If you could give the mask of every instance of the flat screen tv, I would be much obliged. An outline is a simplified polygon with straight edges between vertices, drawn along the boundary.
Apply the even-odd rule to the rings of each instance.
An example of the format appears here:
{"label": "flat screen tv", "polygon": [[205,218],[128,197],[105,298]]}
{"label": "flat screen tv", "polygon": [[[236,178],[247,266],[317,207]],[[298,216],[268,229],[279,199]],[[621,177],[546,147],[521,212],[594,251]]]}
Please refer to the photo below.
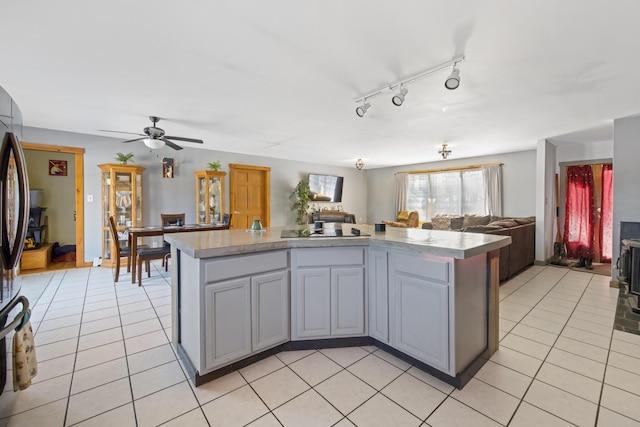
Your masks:
{"label": "flat screen tv", "polygon": [[310,173],[309,176],[309,185],[311,193],[311,202],[342,202],[343,177],[337,176],[317,174]]}

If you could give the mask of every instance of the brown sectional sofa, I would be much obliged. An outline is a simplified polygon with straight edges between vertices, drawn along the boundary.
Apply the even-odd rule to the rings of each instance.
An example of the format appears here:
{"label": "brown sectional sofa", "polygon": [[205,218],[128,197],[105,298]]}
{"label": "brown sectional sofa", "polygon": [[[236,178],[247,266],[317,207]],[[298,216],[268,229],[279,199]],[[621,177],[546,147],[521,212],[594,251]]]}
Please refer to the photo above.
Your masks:
{"label": "brown sectional sofa", "polygon": [[446,215],[440,215],[433,218],[431,222],[424,223],[422,228],[429,229],[492,234],[511,237],[512,241],[511,245],[504,247],[500,249],[499,280],[502,281],[507,279],[533,263],[535,258],[535,217],[511,218],[468,215],[470,216]]}
{"label": "brown sectional sofa", "polygon": [[341,211],[320,211],[312,213],[310,219],[310,223],[314,223],[316,221],[323,221],[329,223],[334,223],[338,222],[343,223],[356,223],[355,215]]}

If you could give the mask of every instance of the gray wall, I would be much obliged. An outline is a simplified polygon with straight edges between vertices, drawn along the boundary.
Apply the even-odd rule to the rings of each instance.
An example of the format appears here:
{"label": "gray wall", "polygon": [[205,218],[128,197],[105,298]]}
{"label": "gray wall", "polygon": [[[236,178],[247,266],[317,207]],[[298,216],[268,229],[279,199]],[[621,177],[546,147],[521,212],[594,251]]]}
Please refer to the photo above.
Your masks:
{"label": "gray wall", "polygon": [[[535,198],[536,150],[525,151],[470,158],[458,159],[453,158],[445,161],[415,164],[398,167],[376,169],[367,171],[367,223],[374,223],[382,220],[395,218],[395,173],[401,171],[420,170],[488,163],[503,162],[503,215],[512,217],[531,216],[536,214]],[[421,221],[429,220],[421,217]]]}
{"label": "gray wall", "polygon": [[[618,257],[620,251],[620,221],[640,222],[640,190],[638,184],[640,180],[640,169],[637,164],[640,157],[640,145],[638,141],[640,134],[640,117],[631,117],[614,120],[614,137],[613,156],[614,160],[613,171],[614,192],[613,197],[613,254],[612,258],[613,264]],[[614,271],[614,277],[618,273]]]}
{"label": "gray wall", "polygon": [[[24,150],[24,156],[27,167],[30,189],[44,189],[42,206],[47,208],[44,213],[48,218],[48,224],[46,232],[48,243],[58,242],[61,246],[75,244],[75,223],[74,219],[75,203],[75,171],[74,154],[58,153],[29,150]],[[50,176],[48,172],[49,159],[50,160],[67,160],[67,176]]]}
{"label": "gray wall", "polygon": [[[366,174],[353,168],[334,167],[307,162],[297,162],[265,157],[192,148],[176,151],[166,147],[151,151],[141,143],[122,144],[120,139],[26,127],[23,131],[23,140],[31,143],[81,147],[86,150],[84,157],[85,261],[92,261],[94,257],[101,255],[101,185],[98,164],[118,162],[114,159],[116,152],[133,152],[135,164],[146,167],[143,176],[144,193],[143,198],[144,207],[143,220],[145,225],[158,225],[160,220],[160,213],[186,212],[188,222],[195,222],[195,179],[193,171],[206,169],[206,163],[219,160],[222,164],[221,170],[228,172],[228,163],[271,167],[271,226],[293,224],[295,218],[290,209],[291,203],[289,196],[298,181],[311,172],[344,176],[343,200],[340,204],[345,211],[355,214],[358,222],[363,222],[367,218],[366,197]],[[176,160],[175,179],[162,178],[162,157],[172,157]],[[228,174],[226,178],[225,210],[229,212]],[[87,195],[94,195],[94,203],[87,202]],[[336,207],[338,203],[322,205]]]}

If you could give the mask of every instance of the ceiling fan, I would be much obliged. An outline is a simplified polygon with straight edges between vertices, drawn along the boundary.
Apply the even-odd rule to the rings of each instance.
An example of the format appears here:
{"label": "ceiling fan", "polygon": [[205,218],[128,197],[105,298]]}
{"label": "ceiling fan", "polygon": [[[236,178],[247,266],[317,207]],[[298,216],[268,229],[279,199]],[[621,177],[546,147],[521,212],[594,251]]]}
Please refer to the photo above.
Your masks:
{"label": "ceiling fan", "polygon": [[203,140],[190,138],[173,136],[166,136],[164,130],[156,126],[156,123],[161,119],[155,116],[149,116],[149,118],[154,125],[147,127],[143,129],[144,134],[137,133],[106,130],[99,130],[105,132],[107,132],[138,135],[141,137],[124,141],[122,143],[128,143],[142,140],[146,146],[152,149],[157,149],[163,147],[165,144],[175,150],[180,150],[184,148],[171,141],[172,140],[189,142],[202,144]]}

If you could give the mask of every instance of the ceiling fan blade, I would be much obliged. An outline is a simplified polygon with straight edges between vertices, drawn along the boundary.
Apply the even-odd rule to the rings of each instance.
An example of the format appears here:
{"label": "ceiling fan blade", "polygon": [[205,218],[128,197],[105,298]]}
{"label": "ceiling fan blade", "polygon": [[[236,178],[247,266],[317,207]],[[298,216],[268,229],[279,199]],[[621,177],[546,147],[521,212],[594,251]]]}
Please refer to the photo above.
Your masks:
{"label": "ceiling fan blade", "polygon": [[162,138],[159,139],[162,139],[165,143],[166,145],[175,150],[181,150],[184,148],[170,141],[165,137]]}
{"label": "ceiling fan blade", "polygon": [[126,132],[109,130],[98,129],[98,131],[105,132],[113,133],[128,134],[134,135],[145,136],[144,134],[130,132]]}
{"label": "ceiling fan blade", "polygon": [[178,141],[183,141],[187,142],[198,143],[202,144],[203,140],[190,138],[171,136],[164,136],[164,138],[177,140]]}
{"label": "ceiling fan blade", "polygon": [[122,141],[124,143],[128,143],[137,141],[142,140],[147,138],[149,138],[145,136],[145,137],[133,139]]}

